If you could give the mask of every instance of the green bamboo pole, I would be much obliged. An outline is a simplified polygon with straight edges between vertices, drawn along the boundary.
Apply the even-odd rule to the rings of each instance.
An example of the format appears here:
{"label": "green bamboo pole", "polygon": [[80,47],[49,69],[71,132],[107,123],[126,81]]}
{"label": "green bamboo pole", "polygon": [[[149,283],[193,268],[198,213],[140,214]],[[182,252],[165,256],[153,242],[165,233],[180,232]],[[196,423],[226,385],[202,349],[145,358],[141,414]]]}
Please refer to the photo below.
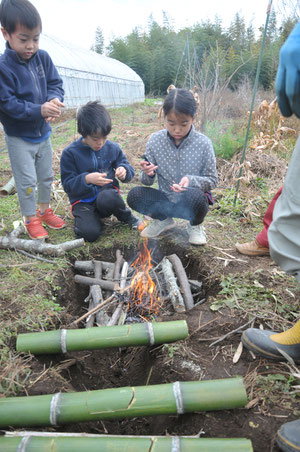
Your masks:
{"label": "green bamboo pole", "polygon": [[169,384],[117,388],[73,393],[61,393],[46,395],[22,397],[0,398],[0,427],[23,427],[57,425],[74,422],[91,421],[129,417],[159,415],[164,414],[180,414],[197,411],[206,411],[230,409],[243,407],[247,402],[246,391],[241,377],[217,380],[182,382],[177,382]]}
{"label": "green bamboo pole", "polygon": [[251,441],[244,438],[224,439],[220,438],[214,439],[198,438],[176,437],[132,437],[122,436],[92,437],[88,435],[84,437],[78,436],[63,436],[55,437],[55,434],[47,437],[37,436],[25,436],[20,438],[0,437],[0,450],[4,452],[35,452],[67,452],[65,451],[80,452],[87,450],[90,452],[150,452],[190,452],[253,452]]}
{"label": "green bamboo pole", "polygon": [[188,328],[185,320],[178,321],[145,323],[115,326],[106,326],[82,329],[66,330],[56,330],[45,332],[20,334],[17,338],[16,348],[18,352],[29,352],[33,354],[45,354],[58,353],[70,351],[89,350],[104,348],[161,344],[184,339],[188,336]]}

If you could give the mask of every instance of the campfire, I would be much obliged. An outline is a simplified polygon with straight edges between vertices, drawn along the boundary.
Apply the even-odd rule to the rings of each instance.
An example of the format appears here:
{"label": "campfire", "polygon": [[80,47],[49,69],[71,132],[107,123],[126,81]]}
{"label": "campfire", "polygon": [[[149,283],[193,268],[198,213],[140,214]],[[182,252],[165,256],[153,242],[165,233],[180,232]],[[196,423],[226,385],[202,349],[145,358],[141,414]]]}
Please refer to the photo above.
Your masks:
{"label": "campfire", "polygon": [[131,264],[125,261],[120,251],[116,250],[116,259],[114,263],[96,260],[75,262],[75,269],[82,274],[75,275],[75,282],[90,286],[89,293],[84,302],[89,303],[87,312],[74,323],[78,323],[82,320],[86,320],[86,326],[90,327],[95,324],[99,326],[152,321],[159,316],[170,315],[175,312],[184,312],[191,309],[195,306],[194,299],[202,294],[202,283],[194,280],[189,280],[182,263],[177,255],[165,256],[158,264],[153,262],[147,239],[143,239],[140,244],[139,252]]}

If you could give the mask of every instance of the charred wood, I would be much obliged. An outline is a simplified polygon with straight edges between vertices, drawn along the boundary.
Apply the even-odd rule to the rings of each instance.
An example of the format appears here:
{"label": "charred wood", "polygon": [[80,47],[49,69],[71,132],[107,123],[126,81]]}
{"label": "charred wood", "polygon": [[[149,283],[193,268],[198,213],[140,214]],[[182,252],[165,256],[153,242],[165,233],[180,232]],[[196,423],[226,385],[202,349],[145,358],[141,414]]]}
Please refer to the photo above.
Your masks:
{"label": "charred wood", "polygon": [[171,263],[172,264],[179,282],[181,288],[183,293],[183,297],[185,305],[187,311],[193,308],[194,306],[193,296],[192,295],[190,286],[186,273],[181,261],[177,255],[173,254],[168,256],[168,258]]}

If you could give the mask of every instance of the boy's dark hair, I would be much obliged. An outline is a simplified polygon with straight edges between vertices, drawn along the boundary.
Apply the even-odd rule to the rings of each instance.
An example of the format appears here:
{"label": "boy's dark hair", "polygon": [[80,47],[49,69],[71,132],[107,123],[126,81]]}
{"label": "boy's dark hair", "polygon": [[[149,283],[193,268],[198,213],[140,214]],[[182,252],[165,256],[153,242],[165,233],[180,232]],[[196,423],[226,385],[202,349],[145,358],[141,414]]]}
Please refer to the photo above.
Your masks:
{"label": "boy's dark hair", "polygon": [[31,4],[28,0],[2,0],[0,7],[0,22],[2,27],[10,34],[14,32],[18,24],[22,25],[28,29],[31,30],[39,26],[42,31],[42,23],[41,18],[35,6]]}
{"label": "boy's dark hair", "polygon": [[100,102],[96,101],[91,101],[78,109],[77,115],[77,126],[79,134],[85,138],[87,136],[101,135],[104,137],[108,136],[111,130],[111,118],[108,112],[104,106]]}
{"label": "boy's dark hair", "polygon": [[192,93],[188,90],[184,89],[180,89],[174,88],[176,89],[172,89],[166,97],[163,104],[163,110],[165,117],[169,113],[174,111],[175,113],[188,115],[194,117],[197,111],[197,104]]}

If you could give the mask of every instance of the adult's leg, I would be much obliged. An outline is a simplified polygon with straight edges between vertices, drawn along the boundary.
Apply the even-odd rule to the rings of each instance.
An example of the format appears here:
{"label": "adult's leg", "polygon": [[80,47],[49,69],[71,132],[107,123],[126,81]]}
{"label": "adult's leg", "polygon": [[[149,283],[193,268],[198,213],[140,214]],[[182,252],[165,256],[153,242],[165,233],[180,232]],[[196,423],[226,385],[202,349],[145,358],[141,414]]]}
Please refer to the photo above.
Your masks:
{"label": "adult's leg", "polygon": [[[299,233],[300,219],[300,194],[298,188],[298,183],[300,171],[300,138],[298,138],[288,170],[282,192],[275,204],[273,215],[273,220],[268,231],[268,236],[271,256],[274,260],[283,270],[292,275],[300,282],[300,237]],[[245,346],[253,350],[264,356],[282,359],[281,350],[290,355],[296,361],[300,361],[300,320],[298,320],[293,327],[281,333],[256,329],[248,329],[243,333],[242,340]]]}
{"label": "adult's leg", "polygon": [[74,230],[76,237],[80,238],[84,238],[87,242],[92,242],[96,241],[101,234],[101,224],[99,214],[96,208],[96,204],[95,202],[91,204],[79,202],[73,206],[72,212],[75,219]]}
{"label": "adult's leg", "polygon": [[116,216],[118,220],[126,223],[130,222],[132,218],[132,214],[131,210],[127,208],[125,203],[117,189],[113,188],[105,188],[99,191],[96,201],[96,205],[100,218],[106,218],[112,215]]}
{"label": "adult's leg", "polygon": [[300,196],[299,185],[300,163],[300,136],[296,144],[288,169],[282,192],[275,205],[273,215],[273,219],[268,232],[268,236],[271,256],[280,267],[289,274],[293,275],[300,283],[300,236],[299,232],[300,226]]}
{"label": "adult's leg", "polygon": [[257,241],[262,247],[269,248],[269,243],[267,233],[268,235],[268,230],[270,225],[273,220],[273,213],[276,201],[281,194],[282,190],[283,187],[281,187],[274,196],[271,201],[265,213],[263,220],[263,228],[261,232],[255,237]]}
{"label": "adult's leg", "polygon": [[37,144],[29,143],[20,138],[16,137],[6,136],[6,141],[8,149],[12,170],[15,180],[21,213],[22,215],[27,217],[36,215],[36,200],[35,193],[37,180],[36,175],[35,160],[38,149]]}

